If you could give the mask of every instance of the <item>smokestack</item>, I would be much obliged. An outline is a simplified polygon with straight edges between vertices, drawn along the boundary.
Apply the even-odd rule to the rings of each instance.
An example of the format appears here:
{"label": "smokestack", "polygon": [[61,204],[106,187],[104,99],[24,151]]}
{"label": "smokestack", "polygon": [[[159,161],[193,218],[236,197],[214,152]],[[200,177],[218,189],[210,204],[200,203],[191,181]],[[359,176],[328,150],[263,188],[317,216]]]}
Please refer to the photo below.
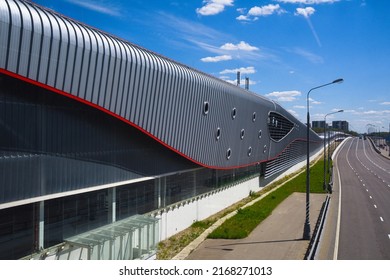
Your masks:
{"label": "smokestack", "polygon": [[237,75],[237,86],[240,86],[240,73],[238,70]]}
{"label": "smokestack", "polygon": [[247,76],[245,79],[245,89],[248,90],[249,90],[249,79]]}

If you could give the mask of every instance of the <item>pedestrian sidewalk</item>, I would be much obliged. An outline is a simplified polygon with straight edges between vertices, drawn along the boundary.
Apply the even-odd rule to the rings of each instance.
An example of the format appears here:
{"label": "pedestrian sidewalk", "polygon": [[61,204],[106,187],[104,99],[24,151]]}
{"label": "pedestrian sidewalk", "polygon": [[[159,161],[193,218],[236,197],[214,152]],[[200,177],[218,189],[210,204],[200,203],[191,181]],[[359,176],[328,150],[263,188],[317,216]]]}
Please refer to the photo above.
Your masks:
{"label": "pedestrian sidewalk", "polygon": [[385,146],[385,148],[378,148],[382,156],[384,156],[386,158],[390,159],[390,148],[389,146]]}
{"label": "pedestrian sidewalk", "polygon": [[[234,240],[218,239],[206,239],[208,233],[206,233],[188,246],[178,255],[173,259],[204,260],[244,260],[242,259],[259,260],[263,259],[272,260],[303,260],[310,241],[302,239],[305,219],[306,193],[293,193],[278,206],[269,217],[264,220],[247,238]],[[326,198],[326,194],[310,194],[310,216],[311,232],[313,232],[321,210],[322,205]]]}

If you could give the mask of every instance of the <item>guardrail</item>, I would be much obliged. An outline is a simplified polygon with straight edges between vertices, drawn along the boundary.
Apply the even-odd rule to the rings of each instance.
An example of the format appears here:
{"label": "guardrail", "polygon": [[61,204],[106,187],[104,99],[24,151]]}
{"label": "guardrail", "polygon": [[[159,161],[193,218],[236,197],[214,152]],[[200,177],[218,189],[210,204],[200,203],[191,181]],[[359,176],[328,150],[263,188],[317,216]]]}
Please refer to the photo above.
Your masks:
{"label": "guardrail", "polygon": [[325,220],[329,204],[330,199],[330,195],[327,195],[327,196],[322,206],[320,214],[315,227],[312,239],[310,241],[308,249],[305,255],[305,260],[314,260],[314,259],[317,249],[321,235]]}

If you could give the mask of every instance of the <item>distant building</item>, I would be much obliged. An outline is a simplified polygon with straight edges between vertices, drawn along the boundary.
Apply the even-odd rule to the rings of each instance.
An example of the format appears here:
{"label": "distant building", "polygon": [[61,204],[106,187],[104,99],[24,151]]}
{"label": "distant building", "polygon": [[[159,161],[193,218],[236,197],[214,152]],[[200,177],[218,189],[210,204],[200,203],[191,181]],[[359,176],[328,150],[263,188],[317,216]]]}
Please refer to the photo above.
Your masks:
{"label": "distant building", "polygon": [[[312,128],[325,128],[325,121],[312,121]],[[328,127],[327,124],[326,127]]]}
{"label": "distant building", "polygon": [[344,131],[349,131],[349,123],[346,121],[333,121],[332,124],[333,129],[336,129]]}

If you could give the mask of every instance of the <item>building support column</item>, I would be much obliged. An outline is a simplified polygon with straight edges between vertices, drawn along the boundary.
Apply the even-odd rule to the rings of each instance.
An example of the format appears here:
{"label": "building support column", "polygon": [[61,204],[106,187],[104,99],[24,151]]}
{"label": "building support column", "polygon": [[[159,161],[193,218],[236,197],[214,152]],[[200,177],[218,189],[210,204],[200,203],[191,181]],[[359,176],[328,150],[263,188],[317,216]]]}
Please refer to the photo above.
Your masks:
{"label": "building support column", "polygon": [[116,222],[116,187],[112,187],[114,188],[108,189],[108,195],[107,199],[108,207],[108,217],[111,222]]}
{"label": "building support column", "polygon": [[155,192],[157,196],[157,209],[161,208],[162,207],[161,190],[161,179],[160,177],[155,179]]}
{"label": "building support column", "polygon": [[44,247],[44,201],[40,201],[39,204],[39,220],[38,243],[38,247],[39,249],[43,249]]}

